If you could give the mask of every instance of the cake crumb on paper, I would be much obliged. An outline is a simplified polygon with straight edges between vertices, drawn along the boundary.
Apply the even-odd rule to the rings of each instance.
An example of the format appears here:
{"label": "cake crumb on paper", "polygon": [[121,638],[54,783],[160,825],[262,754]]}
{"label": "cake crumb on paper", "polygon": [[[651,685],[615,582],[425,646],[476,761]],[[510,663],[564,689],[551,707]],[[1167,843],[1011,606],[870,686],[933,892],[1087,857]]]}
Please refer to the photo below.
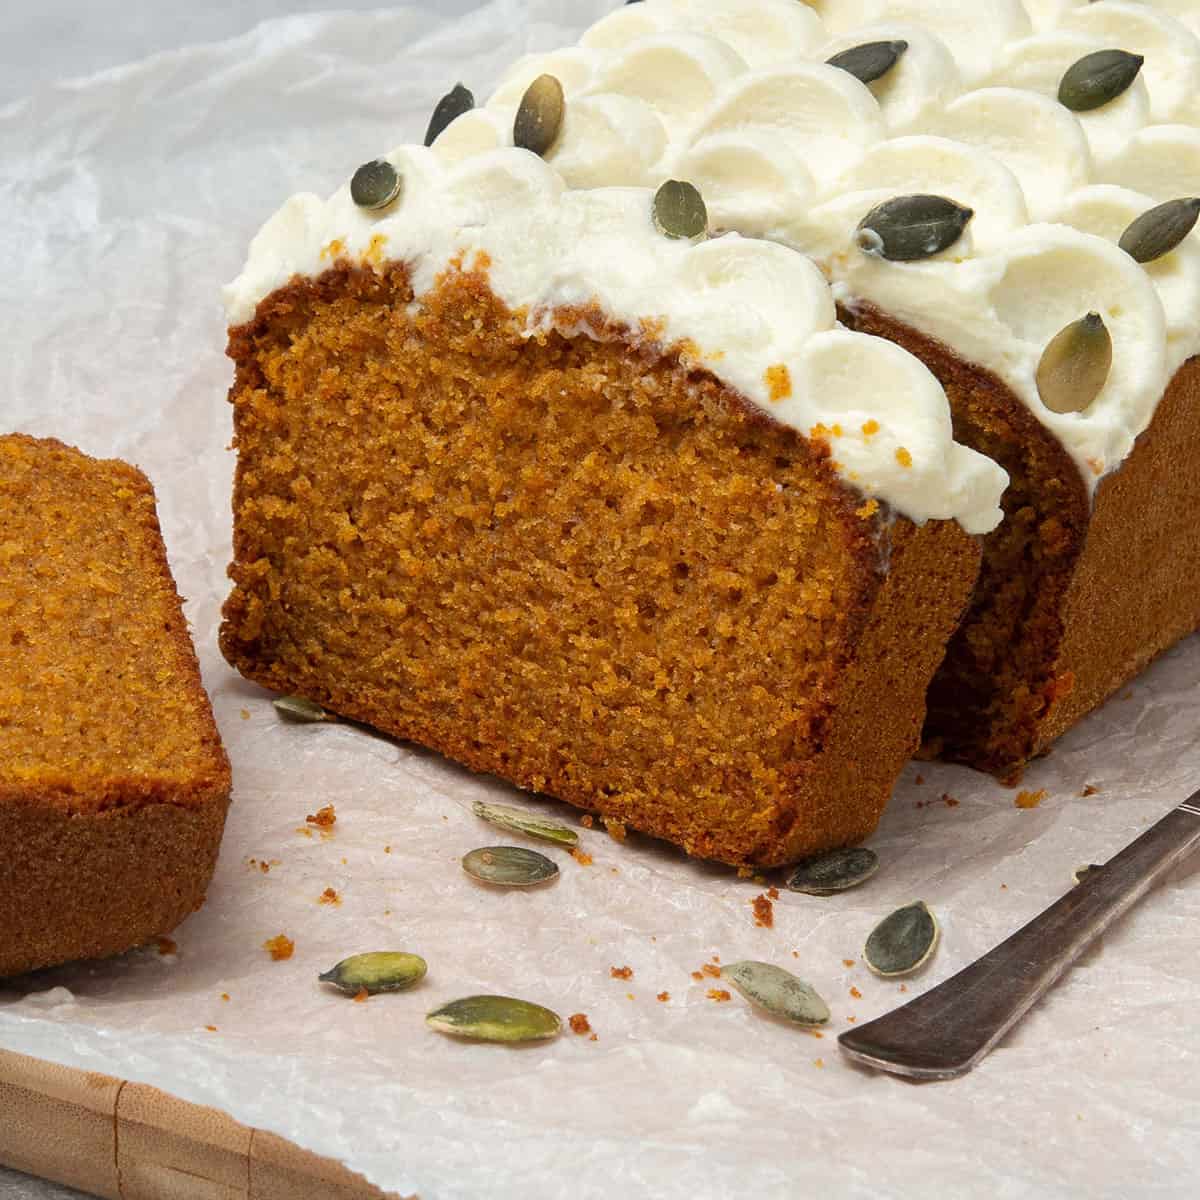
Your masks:
{"label": "cake crumb on paper", "polygon": [[1048,794],[1046,788],[1035,791],[1020,790],[1015,798],[1015,806],[1020,809],[1030,809],[1037,808]]}
{"label": "cake crumb on paper", "polygon": [[285,961],[291,959],[294,953],[295,945],[293,940],[282,933],[263,942],[263,948],[267,950],[273,961]]}
{"label": "cake crumb on paper", "polygon": [[593,862],[592,856],[577,846],[570,851],[571,856],[582,866],[590,866]]}
{"label": "cake crumb on paper", "polygon": [[341,898],[337,891],[331,887],[327,887],[318,898],[318,902],[323,905],[340,906],[342,902]]}
{"label": "cake crumb on paper", "polygon": [[584,1035],[593,1033],[587,1016],[583,1013],[575,1013],[570,1016],[568,1020],[570,1029],[577,1035]]}
{"label": "cake crumb on paper", "polygon": [[330,829],[337,823],[336,810],[333,804],[322,806],[315,814],[308,815],[305,819],[306,823],[316,826],[321,829]]}
{"label": "cake crumb on paper", "polygon": [[671,999],[669,991],[662,991],[656,995],[656,1000],[660,1002],[667,1002]]}
{"label": "cake crumb on paper", "polygon": [[633,977],[633,970],[629,965],[619,967],[613,966],[610,967],[610,976],[615,979],[622,979],[627,980]]}
{"label": "cake crumb on paper", "polygon": [[756,926],[768,928],[773,927],[773,902],[766,894],[760,894],[751,901]]}
{"label": "cake crumb on paper", "polygon": [[716,1002],[725,1002],[731,1000],[731,994],[728,990],[722,989],[714,989],[709,989],[706,993],[706,997]]}

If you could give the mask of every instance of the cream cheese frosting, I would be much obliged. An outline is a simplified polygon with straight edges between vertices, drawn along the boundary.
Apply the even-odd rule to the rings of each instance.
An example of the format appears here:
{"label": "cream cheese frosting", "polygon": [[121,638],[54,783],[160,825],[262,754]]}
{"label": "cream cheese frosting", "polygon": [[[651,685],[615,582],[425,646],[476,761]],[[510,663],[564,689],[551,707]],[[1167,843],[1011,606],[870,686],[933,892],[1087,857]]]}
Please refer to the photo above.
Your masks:
{"label": "cream cheese frosting", "polygon": [[[568,97],[566,126],[547,159],[572,187],[616,183],[654,186],[670,177],[691,179],[705,194],[714,226],[784,242],[820,261],[844,301],[871,300],[997,374],[1062,442],[1090,488],[1122,460],[1148,422],[1171,374],[1200,348],[1196,301],[1198,235],[1146,270],[1112,247],[1123,231],[1095,213],[1131,212],[1131,195],[1147,206],[1200,191],[1200,0],[1145,3],[1140,0],[992,0],[981,6],[950,0],[694,0],[647,0],[615,10],[590,29],[575,48],[519,61],[484,107],[452,124],[433,147],[448,163],[511,142],[512,117],[525,86],[541,72],[559,73]],[[860,218],[884,198],[916,191],[945,194],[976,211],[964,237],[934,261],[900,265],[862,255],[849,241]],[[1035,380],[1037,353],[1061,326],[1093,310],[1103,314],[1114,339],[1115,367],[1102,396],[1082,414],[1053,414],[1041,403]],[[1058,85],[1066,68],[1089,53],[1113,47],[1145,55],[1144,67],[1127,91],[1098,110],[1074,114],[1056,101]],[[891,72],[867,85],[824,61],[841,50],[876,40],[905,41],[907,48]],[[634,107],[600,127],[586,107],[616,93]],[[1034,293],[1027,313],[1004,301],[1018,279]],[[1096,188],[1137,186],[1119,203]],[[578,104],[584,111],[573,129],[570,113]]]}
{"label": "cream cheese frosting", "polygon": [[969,533],[986,533],[1001,520],[999,500],[1008,476],[993,461],[955,442],[943,388],[920,361],[890,342],[838,328],[830,286],[811,259],[784,246],[731,233],[694,243],[659,234],[652,219],[653,193],[643,188],[566,189],[559,174],[526,150],[496,149],[449,167],[424,147],[400,147],[387,157],[404,179],[399,199],[381,212],[358,208],[345,185],[326,201],[312,194],[295,195],[269,220],[253,241],[245,268],[224,293],[231,324],[250,320],[259,301],[296,276],[315,276],[338,261],[407,263],[418,301],[456,261],[469,267],[484,255],[493,292],[524,319],[531,334],[566,319],[565,311],[595,305],[608,317],[637,331],[651,321],[656,341],[675,347],[777,420],[811,436],[828,437],[836,470],[864,496],[876,497],[914,520],[957,519]]}

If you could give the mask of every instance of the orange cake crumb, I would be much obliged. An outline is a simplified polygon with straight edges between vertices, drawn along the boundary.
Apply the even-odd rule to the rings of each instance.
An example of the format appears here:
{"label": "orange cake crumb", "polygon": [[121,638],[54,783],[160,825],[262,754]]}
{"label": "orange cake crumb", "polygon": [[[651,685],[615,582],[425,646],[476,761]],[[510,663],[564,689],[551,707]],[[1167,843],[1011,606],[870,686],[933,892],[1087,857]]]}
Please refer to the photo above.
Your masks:
{"label": "orange cake crumb", "polygon": [[1044,788],[1036,791],[1019,791],[1014,802],[1016,807],[1023,809],[1030,809],[1038,807],[1045,798],[1048,792]]}
{"label": "orange cake crumb", "polygon": [[704,963],[701,968],[702,973],[701,978],[708,976],[716,978],[721,977],[722,973],[720,966],[714,963]]}
{"label": "orange cake crumb", "polygon": [[851,958],[845,958],[842,960],[844,966],[848,968],[855,966],[855,960]]}
{"label": "orange cake crumb", "polygon": [[322,829],[328,829],[333,827],[337,821],[335,807],[332,803],[320,808],[317,813],[306,816],[306,823],[316,826]]}
{"label": "orange cake crumb", "polygon": [[319,903],[325,905],[341,905],[341,899],[337,891],[332,887],[327,887],[322,893],[318,899]]}
{"label": "orange cake crumb", "polygon": [[214,1025],[209,1024],[204,1026],[206,1030],[212,1032],[217,1032],[219,1028]]}
{"label": "orange cake crumb", "polygon": [[862,994],[857,987],[852,986],[849,990],[849,993],[853,998],[858,999],[862,998]]}
{"label": "orange cake crumb", "polygon": [[[779,891],[777,887],[771,886],[773,887],[768,888],[766,895],[772,900],[778,900],[780,895]],[[714,961],[718,961],[715,955],[714,957]]]}
{"label": "orange cake crumb", "polygon": [[706,993],[707,998],[717,1002],[725,1002],[731,1000],[731,993],[726,989],[709,989]]}
{"label": "orange cake crumb", "polygon": [[290,959],[293,955],[295,947],[294,941],[283,934],[278,935],[264,942],[263,946],[268,952],[274,961],[284,961]]}
{"label": "orange cake crumb", "polygon": [[823,1068],[825,1064],[823,1058],[818,1058],[813,1061],[816,1068]]}
{"label": "orange cake crumb", "polygon": [[773,924],[773,905],[771,899],[766,894],[760,894],[751,901],[756,926],[771,928]]}
{"label": "orange cake crumb", "polygon": [[862,433],[868,438],[879,432],[880,426],[878,422],[874,419],[870,419],[861,426]]}
{"label": "orange cake crumb", "polygon": [[785,364],[777,364],[768,367],[765,373],[765,380],[769,393],[769,400],[774,403],[787,398],[792,395],[792,384],[789,369]]}
{"label": "orange cake crumb", "polygon": [[1089,784],[1084,787],[1081,793],[1081,797],[1089,797],[1098,793],[1099,789]]}
{"label": "orange cake crumb", "polygon": [[912,465],[912,457],[910,451],[903,447],[899,447],[895,452],[895,458],[900,465],[905,468],[910,468]]}
{"label": "orange cake crumb", "polygon": [[172,939],[165,937],[159,937],[156,941],[157,950],[159,954],[165,956],[177,954],[177,943]]}
{"label": "orange cake crumb", "polygon": [[694,980],[699,981],[703,981],[705,977],[701,971],[691,971],[691,976]]}
{"label": "orange cake crumb", "polygon": [[605,817],[604,822],[606,831],[613,840],[619,842],[624,842],[626,838],[626,827],[624,823],[618,820]]}
{"label": "orange cake crumb", "polygon": [[220,998],[223,1001],[229,1002],[231,998],[229,993],[222,993]]}
{"label": "orange cake crumb", "polygon": [[610,977],[628,980],[633,977],[633,969],[627,965],[620,967],[610,967]]}
{"label": "orange cake crumb", "polygon": [[353,1001],[357,1003],[365,1003],[369,997],[369,993],[365,986],[359,989],[354,996]]}
{"label": "orange cake crumb", "polygon": [[591,1034],[592,1030],[586,1014],[580,1013],[574,1013],[569,1018],[569,1026],[573,1033],[580,1035]]}
{"label": "orange cake crumb", "polygon": [[577,846],[570,851],[572,857],[582,866],[590,866],[593,862],[592,856]]}
{"label": "orange cake crumb", "polygon": [[664,991],[656,994],[656,999],[660,1002],[667,1002],[671,999],[669,991]]}
{"label": "orange cake crumb", "polygon": [[589,813],[584,813],[580,818],[580,824],[584,827],[590,829],[594,827],[594,817]]}

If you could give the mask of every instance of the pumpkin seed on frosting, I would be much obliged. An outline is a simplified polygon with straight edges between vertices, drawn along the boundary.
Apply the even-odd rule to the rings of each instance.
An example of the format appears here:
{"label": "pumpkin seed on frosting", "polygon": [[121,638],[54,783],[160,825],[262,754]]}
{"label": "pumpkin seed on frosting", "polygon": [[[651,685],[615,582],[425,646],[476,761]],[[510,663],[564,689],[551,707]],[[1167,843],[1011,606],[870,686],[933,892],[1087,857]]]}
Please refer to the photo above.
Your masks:
{"label": "pumpkin seed on frosting", "polygon": [[830,1011],[825,1001],[810,985],[789,972],[770,963],[748,960],[721,967],[721,978],[728,981],[748,1000],[774,1015],[804,1026],[813,1026],[826,1023],[830,1017]]}
{"label": "pumpkin seed on frosting", "polygon": [[861,885],[878,870],[879,860],[875,852],[862,847],[837,850],[807,859],[797,864],[788,878],[786,886],[789,890],[820,896],[830,895]]}
{"label": "pumpkin seed on frosting", "polygon": [[539,76],[529,85],[520,102],[514,119],[513,136],[515,146],[526,149],[542,157],[554,146],[560,132],[565,112],[564,92],[560,82],[554,75],[544,74]]}
{"label": "pumpkin seed on frosting", "polygon": [[1092,312],[1065,327],[1046,346],[1036,371],[1036,380],[1040,398],[1049,410],[1059,414],[1082,412],[1091,405],[1103,389],[1111,369],[1113,350],[1111,337],[1099,313]]}
{"label": "pumpkin seed on frosting", "polygon": [[561,1018],[551,1010],[524,1000],[498,995],[474,995],[450,1002],[427,1014],[425,1023],[438,1032],[472,1040],[505,1043],[517,1043],[551,1039],[559,1034],[562,1026]]}
{"label": "pumpkin seed on frosting", "polygon": [[863,959],[874,973],[883,977],[892,977],[910,974],[922,966],[933,954],[939,939],[939,928],[936,920],[923,901],[918,901],[895,911],[881,921],[870,934],[864,946]]}
{"label": "pumpkin seed on frosting", "polygon": [[827,64],[849,72],[866,85],[878,80],[891,71],[908,47],[908,43],[902,40],[869,42],[840,52],[827,59]]}
{"label": "pumpkin seed on frosting", "polygon": [[694,240],[703,237],[707,231],[707,210],[702,195],[694,185],[687,181],[667,180],[658,189],[653,200],[653,218],[656,229],[668,238]]}
{"label": "pumpkin seed on frosting", "polygon": [[560,869],[553,861],[538,852],[521,847],[511,846],[492,846],[472,850],[461,859],[464,871],[478,881],[500,886],[513,887],[528,887],[548,881],[558,875]]}
{"label": "pumpkin seed on frosting", "polygon": [[377,210],[388,206],[396,200],[402,188],[402,176],[393,164],[385,159],[376,159],[359,167],[352,178],[350,188],[352,199],[357,206],[369,210]]}
{"label": "pumpkin seed on frosting", "polygon": [[512,806],[491,804],[481,800],[473,802],[472,810],[475,816],[498,826],[536,838],[569,847],[576,847],[579,842],[578,833],[566,826]]}
{"label": "pumpkin seed on frosting", "polygon": [[402,952],[368,952],[346,958],[327,971],[318,976],[319,981],[329,983],[347,995],[356,995],[363,991],[370,995],[410,989],[427,974],[427,963],[418,955]]}
{"label": "pumpkin seed on frosting", "polygon": [[855,233],[855,242],[864,253],[876,255],[891,261],[916,261],[930,257],[952,246],[960,237],[974,214],[972,210],[946,197],[926,194],[915,194],[891,198],[872,208],[860,222]]}
{"label": "pumpkin seed on frosting", "polygon": [[1063,75],[1058,92],[1058,101],[1073,112],[1088,112],[1104,106],[1122,94],[1132,85],[1144,62],[1143,56],[1116,49],[1108,49],[1091,53],[1078,60]]}
{"label": "pumpkin seed on frosting", "polygon": [[454,87],[439,100],[433,111],[425,136],[424,145],[428,148],[451,122],[476,106],[473,93],[461,83],[456,83]]}
{"label": "pumpkin seed on frosting", "polygon": [[1161,258],[1178,247],[1191,232],[1200,216],[1200,197],[1171,200],[1150,209],[1134,220],[1120,237],[1119,246],[1138,262],[1144,264]]}

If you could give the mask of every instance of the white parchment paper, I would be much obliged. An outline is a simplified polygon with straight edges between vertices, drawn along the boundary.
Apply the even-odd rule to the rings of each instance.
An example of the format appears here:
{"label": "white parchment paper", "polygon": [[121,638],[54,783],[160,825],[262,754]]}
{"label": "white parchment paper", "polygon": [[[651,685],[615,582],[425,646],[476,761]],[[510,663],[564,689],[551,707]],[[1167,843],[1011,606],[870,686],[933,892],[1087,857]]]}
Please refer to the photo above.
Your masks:
{"label": "white parchment paper", "polygon": [[[569,40],[611,5],[607,0],[502,0],[455,24],[419,9],[281,19],[230,42],[198,46],[48,89],[0,110],[0,424],[136,461],[155,481],[166,540],[235,775],[235,801],[208,905],[178,930],[176,955],[145,949],[101,965],[58,969],[0,985],[0,1046],[153,1084],[342,1160],[382,1187],[435,1200],[467,1198],[804,1196],[1191,1196],[1200,1135],[1198,865],[1180,871],[1102,941],[974,1074],[953,1084],[912,1085],[842,1063],[835,1034],[894,1007],[972,960],[1068,889],[1076,865],[1105,859],[1200,784],[1200,640],[1184,642],[1031,769],[1022,787],[1047,792],[1038,808],[1015,808],[1015,791],[964,769],[912,764],[873,842],[885,866],[867,887],[829,900],[782,893],[771,929],[756,927],[750,903],[764,888],[633,836],[623,845],[583,830],[590,867],[561,855],[561,879],[531,894],[492,893],[470,883],[457,864],[465,850],[505,838],[469,814],[475,797],[534,803],[423,751],[349,728],[283,726],[263,693],[226,667],[214,642],[229,550],[230,420],[219,285],[234,276],[256,227],[294,189],[331,190],[361,161],[422,134],[434,100],[459,78],[484,94],[516,54]],[[421,1017],[438,1003],[480,990],[513,994],[588,1017],[595,1033],[522,1050],[457,1043],[426,1030]],[[720,981],[691,975],[713,957],[769,959],[795,970],[825,994],[835,1014],[822,1039],[706,995]],[[864,935],[885,912],[920,896],[938,913],[944,940],[932,966],[906,986],[874,979],[860,963]],[[318,986],[315,974],[351,952],[387,947],[421,952],[431,969],[418,991],[354,1004]],[[305,816],[332,802],[338,817],[332,836],[305,835]],[[279,932],[296,940],[294,958],[274,964],[261,943]],[[330,886],[341,904],[317,903]]]}

